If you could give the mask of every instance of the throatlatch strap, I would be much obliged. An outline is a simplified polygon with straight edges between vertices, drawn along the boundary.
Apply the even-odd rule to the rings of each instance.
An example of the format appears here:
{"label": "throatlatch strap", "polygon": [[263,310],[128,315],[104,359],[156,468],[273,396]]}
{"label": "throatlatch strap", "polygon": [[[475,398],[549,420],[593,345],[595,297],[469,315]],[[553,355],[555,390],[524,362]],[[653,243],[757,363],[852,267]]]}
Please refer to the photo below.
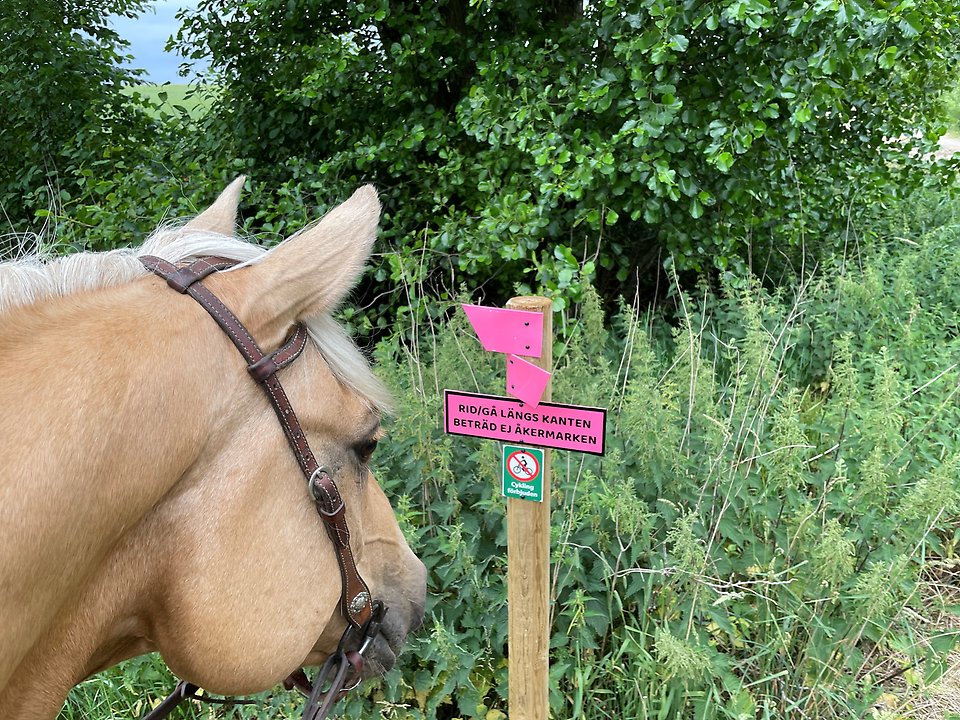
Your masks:
{"label": "throatlatch strap", "polygon": [[276,374],[298,357],[305,347],[308,333],[301,324],[283,346],[270,355],[265,355],[242,323],[201,281],[211,273],[236,265],[237,261],[216,257],[199,259],[183,267],[178,267],[163,259],[144,255],[140,260],[147,269],[165,280],[170,287],[182,294],[189,294],[204,308],[230,338],[246,361],[251,375],[265,390],[315,500],[317,509],[335,549],[342,580],[341,610],[347,622],[360,631],[372,617],[372,599],[368,587],[358,572],[349,542],[350,535],[346,520],[345,506],[336,484],[325,469],[320,466],[313,454],[298,418]]}

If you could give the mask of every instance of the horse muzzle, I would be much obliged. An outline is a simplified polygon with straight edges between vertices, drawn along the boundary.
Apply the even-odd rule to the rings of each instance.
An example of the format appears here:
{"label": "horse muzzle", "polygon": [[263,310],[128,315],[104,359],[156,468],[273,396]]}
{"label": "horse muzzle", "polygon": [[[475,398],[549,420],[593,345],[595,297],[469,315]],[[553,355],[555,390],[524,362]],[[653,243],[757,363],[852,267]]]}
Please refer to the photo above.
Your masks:
{"label": "horse muzzle", "polygon": [[[308,698],[303,713],[304,720],[310,720],[326,718],[334,703],[369,677],[380,675],[392,666],[396,658],[396,653],[381,633],[387,609],[381,602],[375,602],[370,620],[358,631],[352,624],[345,630],[336,651],[329,656],[312,682],[301,669],[290,675],[284,683],[286,689],[297,689]],[[387,668],[382,665],[383,647],[386,647],[391,659]],[[379,642],[381,648],[375,651]]]}

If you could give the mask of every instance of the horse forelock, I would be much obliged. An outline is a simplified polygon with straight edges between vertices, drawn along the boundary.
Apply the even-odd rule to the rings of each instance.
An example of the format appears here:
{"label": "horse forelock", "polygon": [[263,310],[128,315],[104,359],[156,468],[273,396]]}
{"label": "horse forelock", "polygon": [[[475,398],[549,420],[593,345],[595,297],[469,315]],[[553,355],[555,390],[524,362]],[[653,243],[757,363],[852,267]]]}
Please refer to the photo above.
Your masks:
{"label": "horse forelock", "polygon": [[[140,247],[119,249],[103,252],[82,252],[59,257],[44,257],[37,251],[0,264],[0,315],[20,306],[131,282],[148,273],[139,257],[152,255],[176,264],[207,256],[216,256],[241,261],[232,271],[259,262],[269,254],[269,250],[251,242],[222,234],[184,229],[174,225],[165,225],[154,231]],[[371,370],[368,360],[338,322],[327,313],[305,320],[309,334],[333,374],[340,382],[358,395],[373,409],[381,413],[390,412],[394,406],[391,394]]]}

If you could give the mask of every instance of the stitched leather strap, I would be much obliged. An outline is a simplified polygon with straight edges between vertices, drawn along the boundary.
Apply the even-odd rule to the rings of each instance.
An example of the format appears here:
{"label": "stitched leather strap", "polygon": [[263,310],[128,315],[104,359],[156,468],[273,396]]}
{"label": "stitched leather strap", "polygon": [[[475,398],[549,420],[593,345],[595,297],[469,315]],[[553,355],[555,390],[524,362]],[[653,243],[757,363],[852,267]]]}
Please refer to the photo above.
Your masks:
{"label": "stitched leather strap", "polygon": [[247,363],[249,373],[265,390],[291,448],[305,477],[337,556],[342,581],[341,610],[345,619],[359,630],[370,620],[372,613],[372,599],[368,587],[360,575],[353,556],[343,500],[335,483],[327,469],[319,465],[310,447],[298,418],[277,376],[277,372],[294,361],[306,347],[308,332],[300,324],[284,345],[272,354],[265,355],[240,320],[201,281],[213,272],[237,265],[237,261],[219,257],[202,258],[180,268],[158,257],[144,256],[140,259],[148,270],[166,280],[168,285],[181,294],[189,294],[204,308],[231,339]]}

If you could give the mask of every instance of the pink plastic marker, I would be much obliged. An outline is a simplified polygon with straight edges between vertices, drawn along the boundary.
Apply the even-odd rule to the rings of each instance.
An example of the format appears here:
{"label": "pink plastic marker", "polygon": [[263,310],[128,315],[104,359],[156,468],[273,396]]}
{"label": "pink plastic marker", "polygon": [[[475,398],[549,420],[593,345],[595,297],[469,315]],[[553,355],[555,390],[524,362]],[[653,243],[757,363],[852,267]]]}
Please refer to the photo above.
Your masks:
{"label": "pink plastic marker", "polygon": [[464,304],[462,306],[485,350],[539,358],[542,352],[543,330],[543,313]]}
{"label": "pink plastic marker", "polygon": [[508,394],[518,398],[532,407],[538,406],[551,376],[549,372],[526,360],[510,353],[507,357],[507,390]]}

